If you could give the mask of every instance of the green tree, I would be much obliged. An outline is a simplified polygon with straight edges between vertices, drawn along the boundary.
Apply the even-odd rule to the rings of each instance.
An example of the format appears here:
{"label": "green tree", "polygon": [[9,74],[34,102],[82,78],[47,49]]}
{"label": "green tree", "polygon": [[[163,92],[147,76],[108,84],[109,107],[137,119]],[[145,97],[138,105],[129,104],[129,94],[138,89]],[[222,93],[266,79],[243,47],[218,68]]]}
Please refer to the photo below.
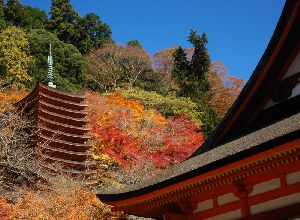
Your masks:
{"label": "green tree", "polygon": [[20,12],[23,6],[22,5],[18,0],[8,0],[6,5],[5,16],[7,21],[11,24],[17,26],[19,26],[21,18],[20,16]]}
{"label": "green tree", "polygon": [[56,84],[58,88],[66,91],[75,92],[81,92],[84,86],[85,81],[84,74],[84,67],[85,63],[84,59],[81,54],[76,47],[70,44],[67,44],[58,39],[54,34],[44,30],[32,30],[28,33],[28,37],[30,45],[30,54],[35,57],[35,63],[31,66],[30,70],[30,74],[36,81],[47,82],[47,58],[49,51],[49,43],[52,42],[52,49],[54,65],[54,84]]}
{"label": "green tree", "polygon": [[84,17],[80,18],[79,24],[77,29],[79,32],[77,36],[78,38],[74,44],[79,50],[81,53],[85,54],[91,51],[99,48],[105,44],[106,43],[112,43],[111,35],[112,33],[110,27],[106,24],[101,21],[100,17],[93,13],[89,13]]}
{"label": "green tree", "polygon": [[78,36],[78,31],[77,29],[80,18],[80,17],[76,11],[75,11],[70,3],[70,0],[52,0],[52,4],[51,11],[50,10],[51,17],[48,24],[48,29],[52,32],[56,34],[60,40],[64,41],[66,43],[72,43],[72,44],[77,40]]}
{"label": "green tree", "polygon": [[194,47],[194,52],[190,61],[189,61],[185,52],[183,48],[179,47],[175,50],[174,55],[174,66],[172,72],[172,74],[175,79],[179,89],[177,94],[180,96],[190,97],[192,100],[198,104],[198,111],[202,113],[201,120],[203,124],[202,128],[206,136],[210,133],[217,124],[219,120],[216,113],[213,109],[211,105],[209,104],[208,95],[211,88],[210,87],[208,76],[210,65],[210,57],[208,51],[206,47],[208,40],[204,32],[202,35],[197,34],[195,30],[191,30],[188,40]]}
{"label": "green tree", "polygon": [[190,69],[189,62],[187,59],[186,53],[185,52],[183,48],[179,46],[174,52],[173,57],[174,55],[174,64],[172,72],[172,76],[174,77],[179,89],[177,93],[178,96],[184,96],[189,97],[190,95],[190,88],[189,83]]}
{"label": "green tree", "polygon": [[190,43],[194,46],[194,53],[192,57],[192,59],[190,63],[191,71],[193,76],[191,77],[196,80],[197,84],[197,91],[198,89],[197,95],[200,95],[200,98],[205,98],[206,94],[210,89],[210,87],[208,79],[208,74],[210,66],[210,57],[207,50],[206,45],[209,42],[205,33],[202,33],[202,35],[197,35],[195,30],[191,30],[190,35],[188,39]]}
{"label": "green tree", "polygon": [[0,0],[0,30],[2,30],[6,27],[5,12],[5,7],[4,0]]}
{"label": "green tree", "polygon": [[21,9],[20,14],[20,18],[19,25],[23,28],[28,29],[26,30],[35,29],[44,29],[47,23],[47,19],[48,20],[46,12],[41,10],[37,8],[33,8],[28,6],[25,6]]}
{"label": "green tree", "polygon": [[18,86],[22,86],[26,81],[30,81],[31,77],[28,74],[28,70],[29,66],[32,61],[32,57],[29,54],[29,43],[27,39],[26,34],[19,28],[13,26],[4,30],[0,35],[0,60],[1,78],[9,82],[9,84],[14,84]]}
{"label": "green tree", "polygon": [[206,45],[208,41],[206,36],[204,33],[201,35],[196,34],[196,31],[191,30],[188,40],[192,43],[194,48],[194,52],[191,61],[188,61],[187,56],[183,48],[179,47],[175,50],[174,55],[174,61],[173,76],[176,80],[179,86],[179,96],[189,96],[195,101],[199,102],[203,102],[206,97],[208,90],[209,92],[210,87],[208,79],[208,73],[210,65],[210,57],[207,50]]}
{"label": "green tree", "polygon": [[141,49],[144,49],[143,45],[137,40],[131,40],[127,42],[127,45],[130,47],[137,47]]}

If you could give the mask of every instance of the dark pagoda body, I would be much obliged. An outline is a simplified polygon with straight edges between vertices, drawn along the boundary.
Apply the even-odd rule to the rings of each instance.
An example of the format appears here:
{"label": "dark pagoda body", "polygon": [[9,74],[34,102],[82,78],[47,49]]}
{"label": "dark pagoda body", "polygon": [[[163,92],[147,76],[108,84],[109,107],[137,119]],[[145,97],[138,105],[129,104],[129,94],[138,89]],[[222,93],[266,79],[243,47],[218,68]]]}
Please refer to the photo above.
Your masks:
{"label": "dark pagoda body", "polygon": [[88,121],[86,117],[87,113],[84,95],[76,95],[60,91],[42,84],[38,84],[32,92],[17,104],[20,111],[21,110],[25,116],[32,120],[37,129],[36,139],[33,142],[39,151],[39,156],[42,162],[41,166],[54,172],[58,170],[71,176],[82,178],[86,184],[96,184],[95,176],[96,170],[95,161],[91,160],[92,153],[90,149],[92,146],[89,141],[90,137],[88,133],[90,129],[86,126]]}

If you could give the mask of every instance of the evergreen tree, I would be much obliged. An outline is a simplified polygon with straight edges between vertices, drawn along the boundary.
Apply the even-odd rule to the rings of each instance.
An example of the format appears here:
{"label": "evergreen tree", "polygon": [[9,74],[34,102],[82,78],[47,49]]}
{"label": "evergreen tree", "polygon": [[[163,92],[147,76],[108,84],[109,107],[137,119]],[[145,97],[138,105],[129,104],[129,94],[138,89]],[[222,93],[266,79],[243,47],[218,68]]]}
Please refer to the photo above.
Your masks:
{"label": "evergreen tree", "polygon": [[93,13],[88,13],[85,17],[81,18],[77,29],[79,32],[77,36],[78,38],[74,44],[78,48],[81,53],[85,54],[91,51],[99,48],[105,44],[106,43],[112,43],[111,35],[112,33],[110,27],[106,24],[101,21],[100,17]]}
{"label": "evergreen tree", "polygon": [[204,33],[203,32],[201,36],[196,34],[196,31],[192,30],[191,31],[189,38],[188,37],[189,42],[193,44],[194,48],[194,53],[191,60],[190,65],[192,74],[197,82],[197,89],[202,93],[197,95],[199,95],[205,96],[205,92],[209,91],[210,87],[208,80],[208,74],[207,76],[210,66],[210,57],[207,50],[206,45],[208,41],[206,34]]}
{"label": "evergreen tree", "polygon": [[18,0],[8,0],[6,5],[5,16],[7,21],[13,25],[18,26],[20,25],[20,19],[21,21],[20,12],[23,6],[22,5]]}
{"label": "evergreen tree", "polygon": [[20,18],[19,25],[23,28],[28,29],[26,30],[35,29],[44,29],[48,20],[46,12],[41,10],[37,8],[33,8],[29,6],[25,6],[21,9],[20,14]]}
{"label": "evergreen tree", "polygon": [[137,40],[131,40],[127,42],[127,46],[132,47],[137,47],[141,49],[144,49],[143,45]]}
{"label": "evergreen tree", "polygon": [[210,57],[207,50],[206,45],[208,41],[206,36],[204,33],[200,36],[201,35],[196,34],[196,31],[191,30],[188,40],[193,44],[194,48],[194,53],[191,60],[192,61],[188,61],[184,49],[180,47],[175,50],[174,55],[174,64],[173,75],[179,87],[178,95],[183,96],[188,96],[192,98],[196,102],[203,102],[210,88],[207,74],[209,70],[210,64]]}
{"label": "evergreen tree", "polygon": [[177,96],[182,96],[189,97],[198,104],[198,111],[202,113],[201,121],[204,123],[202,127],[203,131],[206,136],[212,131],[218,122],[217,114],[215,112],[208,102],[208,93],[210,90],[210,85],[208,79],[208,74],[210,66],[210,57],[207,50],[206,45],[208,42],[207,38],[205,34],[199,35],[192,29],[188,38],[189,42],[193,45],[194,49],[194,53],[190,61],[188,60],[183,48],[179,47],[176,49],[173,55],[174,57],[174,66],[172,72],[172,74],[176,81],[178,88]]}
{"label": "evergreen tree", "polygon": [[70,0],[52,0],[52,5],[50,13],[51,15],[48,26],[48,29],[56,34],[60,40],[64,41],[64,42],[73,44],[77,41],[76,40],[78,33],[77,28],[80,17],[76,11],[75,11],[70,3]]}
{"label": "evergreen tree", "polygon": [[177,94],[179,96],[184,96],[188,97],[190,96],[189,80],[190,73],[189,68],[189,63],[187,59],[186,54],[183,48],[179,46],[174,52],[173,57],[174,55],[174,65],[173,69],[172,74],[175,79],[177,85],[179,86]]}
{"label": "evergreen tree", "polygon": [[6,27],[5,14],[5,7],[4,0],[0,0],[0,30],[2,30]]}

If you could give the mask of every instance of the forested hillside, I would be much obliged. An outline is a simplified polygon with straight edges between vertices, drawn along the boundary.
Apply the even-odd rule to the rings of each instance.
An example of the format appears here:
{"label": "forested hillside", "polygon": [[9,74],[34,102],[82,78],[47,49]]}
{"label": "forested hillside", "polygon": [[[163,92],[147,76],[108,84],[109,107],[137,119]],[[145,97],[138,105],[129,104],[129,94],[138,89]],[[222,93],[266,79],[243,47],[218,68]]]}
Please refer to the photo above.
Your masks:
{"label": "forested hillside", "polygon": [[137,39],[129,40],[126,45],[120,45],[112,39],[112,31],[109,25],[103,22],[99,16],[93,13],[82,15],[75,11],[69,0],[53,0],[49,16],[39,9],[24,5],[17,0],[0,1],[0,136],[0,219],[123,219],[128,218],[121,213],[111,213],[109,208],[98,201],[90,189],[83,189],[80,180],[69,177],[62,173],[55,175],[42,173],[38,167],[38,160],[34,157],[38,152],[28,146],[28,139],[34,130],[21,133],[29,122],[19,116],[13,104],[24,97],[40,82],[47,84],[47,56],[51,42],[54,65],[54,83],[59,90],[75,93],[85,93],[87,98],[93,147],[93,159],[97,161],[98,171],[99,187],[122,187],[152,176],[165,169],[188,158],[204,141],[224,116],[240,92],[244,84],[243,80],[229,75],[226,66],[221,62],[212,62],[207,47],[209,37],[194,30],[186,34],[191,48],[176,47],[164,48],[151,56]]}

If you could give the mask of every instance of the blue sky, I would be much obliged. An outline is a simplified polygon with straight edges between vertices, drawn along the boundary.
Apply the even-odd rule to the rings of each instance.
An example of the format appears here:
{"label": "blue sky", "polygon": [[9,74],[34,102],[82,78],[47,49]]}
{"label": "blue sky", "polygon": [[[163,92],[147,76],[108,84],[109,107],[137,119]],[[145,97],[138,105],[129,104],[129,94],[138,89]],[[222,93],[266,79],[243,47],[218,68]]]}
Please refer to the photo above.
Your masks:
{"label": "blue sky", "polygon": [[[264,51],[272,35],[284,5],[284,0],[70,0],[76,10],[82,15],[93,12],[99,15],[101,19],[111,27],[113,34],[113,39],[118,43],[123,44],[130,40],[135,39],[139,40],[150,54],[162,49],[178,45],[185,47],[191,47],[187,41],[187,37],[191,29],[206,33],[209,41],[208,46],[212,61],[222,61],[228,68],[230,74],[241,77],[245,80],[247,80],[256,66]],[[19,0],[24,4],[39,8],[48,12],[50,11],[51,4],[51,0]]]}

